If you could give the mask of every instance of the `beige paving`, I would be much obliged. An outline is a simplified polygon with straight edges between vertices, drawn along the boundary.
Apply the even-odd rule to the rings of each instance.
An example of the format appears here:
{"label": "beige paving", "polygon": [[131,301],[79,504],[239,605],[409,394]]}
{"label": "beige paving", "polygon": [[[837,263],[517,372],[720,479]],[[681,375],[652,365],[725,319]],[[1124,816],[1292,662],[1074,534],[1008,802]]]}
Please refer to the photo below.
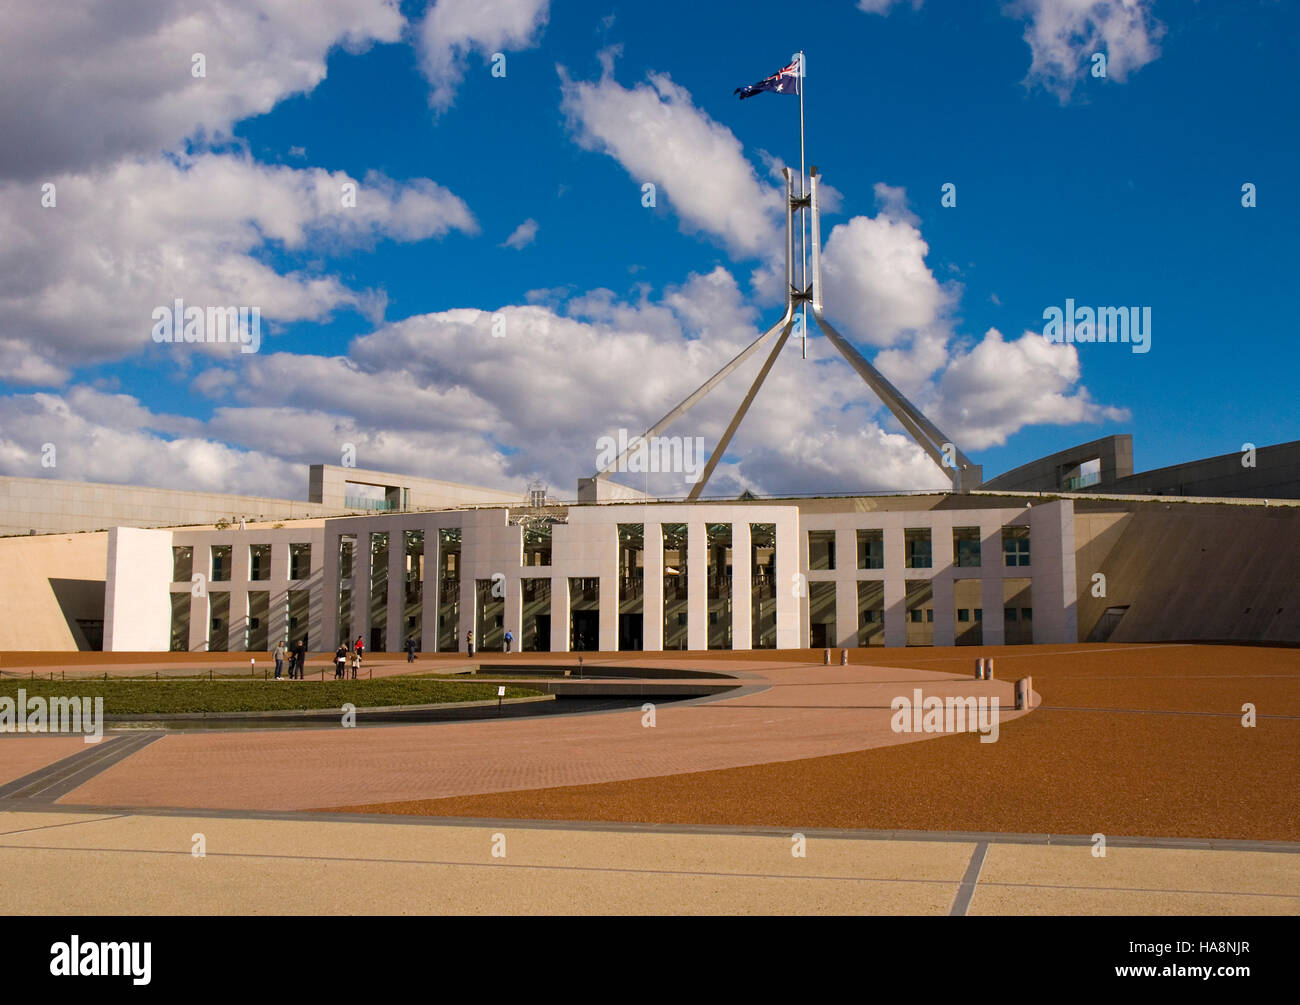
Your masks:
{"label": "beige paving", "polygon": [[[0,914],[54,914],[949,914],[977,846],[972,839],[921,841],[808,834],[805,858],[792,856],[792,834],[635,831],[502,824],[470,825],[142,814],[112,817],[57,813],[0,812]],[[1111,847],[1105,860],[1092,859],[1089,847],[991,843],[969,913],[1284,914],[1300,911],[1300,856],[1286,853]],[[193,853],[201,834],[204,856]]]}
{"label": "beige paving", "polygon": [[1033,846],[992,843],[988,851],[968,914],[1121,914],[1294,915],[1300,913],[1300,854],[1262,851],[1216,851],[1191,849],[1108,846],[1104,857],[1094,857],[1091,846]]}

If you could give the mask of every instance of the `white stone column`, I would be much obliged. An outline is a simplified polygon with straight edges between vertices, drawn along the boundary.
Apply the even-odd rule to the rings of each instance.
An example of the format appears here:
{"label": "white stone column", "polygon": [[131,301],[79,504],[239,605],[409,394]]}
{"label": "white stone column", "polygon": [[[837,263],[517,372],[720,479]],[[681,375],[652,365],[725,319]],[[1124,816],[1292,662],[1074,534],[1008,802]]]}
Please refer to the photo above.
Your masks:
{"label": "white stone column", "polygon": [[[326,521],[319,559],[313,550],[313,578],[319,570],[320,617],[318,626],[312,622],[309,614],[308,637],[322,650],[332,642],[337,645],[339,632],[338,615],[338,606],[340,590],[340,563],[339,556],[341,533],[338,526]],[[287,632],[287,597],[286,593],[284,617]],[[290,639],[291,650],[296,640]]]}
{"label": "white stone column", "polygon": [[956,631],[955,614],[953,533],[951,524],[943,512],[930,511],[933,517],[931,524],[932,580],[934,619],[932,641],[935,646],[955,646]]}
{"label": "white stone column", "polygon": [[732,651],[747,651],[752,649],[752,601],[751,534],[748,519],[732,523]]}
{"label": "white stone column", "polygon": [[664,601],[663,546],[662,523],[648,523],[644,523],[644,544],[645,548],[643,608],[643,644],[645,651],[662,651],[664,632]]}
{"label": "white stone column", "polygon": [[807,588],[798,591],[794,588],[807,564],[806,539],[796,509],[792,508],[773,521],[776,526],[776,612],[777,649],[794,649],[808,646],[808,607]]}
{"label": "white stone column", "polygon": [[691,650],[706,650],[708,645],[708,595],[707,572],[707,524],[703,521],[689,521],[688,526],[688,622],[687,647]]}
{"label": "white stone column", "polygon": [[981,601],[983,613],[982,628],[982,644],[993,646],[1005,644],[1005,627],[1003,605],[1003,579],[1006,572],[1003,567],[1002,539],[1001,534],[1006,511],[996,511],[992,514],[983,516],[980,524],[981,546]]}
{"label": "white stone column", "polygon": [[556,575],[551,578],[551,640],[550,651],[555,652],[570,652],[570,606],[569,581],[567,576]]}
{"label": "white stone column", "polygon": [[1053,502],[1034,506],[1030,512],[1030,550],[1032,582],[1031,593],[1033,608],[1033,642],[1038,643],[1077,642],[1077,593],[1073,500],[1058,500]]}

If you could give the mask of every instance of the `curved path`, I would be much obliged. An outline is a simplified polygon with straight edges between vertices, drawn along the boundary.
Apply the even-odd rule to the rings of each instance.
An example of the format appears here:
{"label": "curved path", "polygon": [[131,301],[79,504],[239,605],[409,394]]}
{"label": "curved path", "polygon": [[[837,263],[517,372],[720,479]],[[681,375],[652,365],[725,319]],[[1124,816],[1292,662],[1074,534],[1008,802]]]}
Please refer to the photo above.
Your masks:
{"label": "curved path", "polygon": [[[944,672],[861,665],[839,666],[732,660],[724,666],[747,686],[726,697],[658,705],[653,729],[643,725],[642,709],[529,719],[382,727],[211,733],[171,733],[137,749],[58,797],[62,805],[194,808],[238,810],[302,810],[628,780],[812,758],[931,738],[937,734],[894,733],[889,702],[919,688],[925,697],[999,698],[1002,723],[1027,713],[1014,711],[1013,685],[1005,680],[981,681]],[[688,659],[604,659],[599,663],[688,668],[700,665]],[[49,737],[6,737],[3,750],[52,743]]]}

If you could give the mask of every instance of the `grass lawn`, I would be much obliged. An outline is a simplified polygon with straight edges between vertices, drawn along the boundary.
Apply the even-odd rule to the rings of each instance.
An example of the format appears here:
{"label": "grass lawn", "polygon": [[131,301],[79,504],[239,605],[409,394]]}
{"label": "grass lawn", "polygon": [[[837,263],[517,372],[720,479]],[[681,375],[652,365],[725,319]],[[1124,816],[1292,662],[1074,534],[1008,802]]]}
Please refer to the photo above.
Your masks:
{"label": "grass lawn", "polygon": [[[401,678],[385,678],[373,680],[313,681],[216,680],[101,680],[88,679],[60,681],[11,679],[0,681],[0,697],[16,698],[20,687],[28,697],[104,697],[104,714],[117,715],[332,709],[349,702],[359,708],[368,707],[429,704],[496,699],[497,686],[485,683]],[[541,691],[507,685],[505,698],[540,696]]]}

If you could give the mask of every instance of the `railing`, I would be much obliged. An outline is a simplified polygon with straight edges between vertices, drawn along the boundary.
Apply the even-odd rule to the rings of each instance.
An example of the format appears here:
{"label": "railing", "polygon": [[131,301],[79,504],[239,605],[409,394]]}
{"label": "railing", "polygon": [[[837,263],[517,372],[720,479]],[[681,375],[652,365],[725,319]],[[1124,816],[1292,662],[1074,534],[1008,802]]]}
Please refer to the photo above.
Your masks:
{"label": "railing", "polygon": [[397,510],[397,502],[386,500],[367,499],[358,497],[345,497],[345,509],[358,509],[385,512]]}
{"label": "railing", "polygon": [[1100,483],[1101,479],[1100,471],[1065,479],[1065,491],[1076,491],[1083,488]]}

